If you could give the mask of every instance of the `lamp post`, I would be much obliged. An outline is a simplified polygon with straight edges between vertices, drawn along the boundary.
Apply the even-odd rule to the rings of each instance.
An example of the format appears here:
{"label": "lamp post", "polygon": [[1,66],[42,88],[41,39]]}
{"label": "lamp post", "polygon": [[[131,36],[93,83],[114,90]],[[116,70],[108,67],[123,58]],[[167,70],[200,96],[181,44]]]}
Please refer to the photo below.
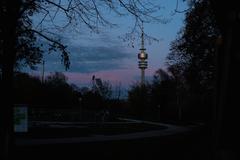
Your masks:
{"label": "lamp post", "polygon": [[138,65],[138,66],[141,71],[141,85],[143,86],[145,83],[145,69],[146,69],[148,64],[147,63],[148,54],[144,51],[146,50],[144,46],[144,33],[143,28],[143,24],[142,22],[142,26],[141,31],[142,29],[141,38],[141,44],[140,53],[138,55],[138,60],[139,58]]}

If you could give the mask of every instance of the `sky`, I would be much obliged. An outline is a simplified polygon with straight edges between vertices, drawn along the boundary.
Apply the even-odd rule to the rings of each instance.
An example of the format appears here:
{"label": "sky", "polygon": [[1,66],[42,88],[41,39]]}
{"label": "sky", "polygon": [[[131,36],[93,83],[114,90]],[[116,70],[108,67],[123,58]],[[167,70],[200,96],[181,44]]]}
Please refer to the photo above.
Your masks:
{"label": "sky", "polygon": [[[110,21],[118,24],[118,26],[113,28],[107,27],[99,27],[99,33],[93,33],[83,25],[80,24],[81,32],[74,32],[71,30],[66,30],[59,34],[63,43],[68,46],[68,50],[70,53],[70,63],[71,61],[70,69],[66,71],[61,61],[61,56],[55,53],[51,54],[44,53],[45,67],[46,75],[52,72],[63,72],[68,78],[68,82],[76,85],[80,87],[85,86],[89,87],[91,84],[91,79],[94,74],[96,78],[100,78],[105,81],[109,81],[113,86],[120,85],[127,88],[140,80],[140,71],[138,68],[138,63],[137,54],[139,53],[140,43],[140,37],[138,37],[133,41],[124,41],[121,37],[132,29],[134,20],[130,17],[121,17],[109,14],[107,17]],[[177,34],[183,25],[184,17],[184,13],[179,13],[173,14],[175,9],[177,0],[159,0],[163,8],[156,14],[158,14],[169,20],[167,24],[157,23],[144,23],[144,30],[145,34],[149,35],[159,40],[160,41],[145,41],[145,47],[148,54],[148,67],[145,71],[146,79],[150,81],[154,73],[158,68],[166,69],[166,65],[165,63],[166,57],[169,52],[170,44],[176,37]],[[42,69],[41,64],[36,71],[28,70],[30,74],[40,74]],[[182,1],[179,5],[179,10],[186,8],[186,4]],[[37,22],[38,17],[37,15],[34,20]]]}

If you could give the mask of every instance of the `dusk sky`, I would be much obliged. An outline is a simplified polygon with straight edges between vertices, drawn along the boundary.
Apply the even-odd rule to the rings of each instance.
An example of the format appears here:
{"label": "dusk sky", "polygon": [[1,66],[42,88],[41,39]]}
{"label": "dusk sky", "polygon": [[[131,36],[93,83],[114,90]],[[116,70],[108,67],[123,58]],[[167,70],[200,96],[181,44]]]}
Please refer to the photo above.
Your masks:
{"label": "dusk sky", "polygon": [[[69,70],[65,71],[63,64],[61,62],[61,56],[55,53],[51,54],[45,53],[44,57],[46,74],[57,71],[58,72],[63,72],[68,78],[68,83],[73,83],[80,87],[83,86],[90,86],[92,76],[111,82],[113,86],[120,84],[126,88],[140,80],[140,71],[138,68],[138,63],[137,54],[139,53],[140,43],[140,37],[136,38],[132,45],[130,41],[124,42],[120,37],[124,36],[127,32],[130,32],[134,22],[131,17],[121,17],[109,14],[107,17],[110,21],[119,25],[113,28],[107,27],[99,27],[100,32],[97,34],[90,31],[86,26],[82,25],[78,28],[79,32],[74,32],[69,29],[59,33],[59,37],[61,37],[63,43],[68,46],[68,50],[70,51],[70,57],[71,65]],[[149,57],[148,60],[148,67],[146,70],[146,79],[151,79],[155,71],[160,68],[166,69],[165,59],[169,51],[170,42],[176,38],[177,33],[183,25],[184,13],[181,14],[177,13],[173,15],[177,0],[160,0],[162,8],[158,14],[170,21],[166,24],[158,23],[150,24],[144,23],[144,33],[160,40],[149,43],[147,40],[145,47]],[[36,75],[40,74],[42,67],[41,64],[36,71],[29,70],[29,73]],[[179,10],[186,8],[186,4],[179,0]],[[61,21],[60,17],[59,21]]]}

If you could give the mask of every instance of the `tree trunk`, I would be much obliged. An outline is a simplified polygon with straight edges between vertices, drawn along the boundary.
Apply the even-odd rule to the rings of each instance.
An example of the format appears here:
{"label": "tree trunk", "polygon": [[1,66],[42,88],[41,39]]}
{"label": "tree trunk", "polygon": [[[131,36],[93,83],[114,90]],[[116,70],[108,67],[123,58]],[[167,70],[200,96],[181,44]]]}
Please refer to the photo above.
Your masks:
{"label": "tree trunk", "polygon": [[13,159],[14,143],[14,134],[13,111],[14,100],[13,83],[13,73],[15,61],[16,53],[16,41],[17,39],[16,34],[16,30],[20,7],[20,1],[11,1],[5,0],[1,2],[3,6],[1,6],[2,14],[1,16],[3,25],[1,25],[2,37],[3,41],[2,42],[2,78],[1,101],[0,124],[0,150],[1,154],[0,160],[6,160]]}
{"label": "tree trunk", "polygon": [[238,93],[240,89],[240,79],[238,74],[240,65],[239,51],[240,53],[239,44],[239,31],[240,23],[239,10],[239,6],[236,1],[231,0],[227,3],[220,1],[211,0],[216,17],[216,18],[222,32],[223,37],[221,47],[218,53],[218,63],[216,99],[216,104],[214,112],[215,113],[213,127],[213,153],[215,159],[237,159],[237,151],[236,146],[238,145],[237,140],[239,136],[237,132],[239,129],[239,125],[238,123],[239,119],[238,113],[239,99],[240,97]]}

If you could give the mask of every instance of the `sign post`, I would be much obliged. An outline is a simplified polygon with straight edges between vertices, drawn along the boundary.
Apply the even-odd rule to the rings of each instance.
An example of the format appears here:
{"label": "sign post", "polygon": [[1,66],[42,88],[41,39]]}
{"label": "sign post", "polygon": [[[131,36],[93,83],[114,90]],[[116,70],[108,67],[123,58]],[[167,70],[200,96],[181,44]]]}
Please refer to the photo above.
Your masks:
{"label": "sign post", "polygon": [[27,105],[15,105],[14,110],[14,131],[17,132],[28,132],[28,118]]}

